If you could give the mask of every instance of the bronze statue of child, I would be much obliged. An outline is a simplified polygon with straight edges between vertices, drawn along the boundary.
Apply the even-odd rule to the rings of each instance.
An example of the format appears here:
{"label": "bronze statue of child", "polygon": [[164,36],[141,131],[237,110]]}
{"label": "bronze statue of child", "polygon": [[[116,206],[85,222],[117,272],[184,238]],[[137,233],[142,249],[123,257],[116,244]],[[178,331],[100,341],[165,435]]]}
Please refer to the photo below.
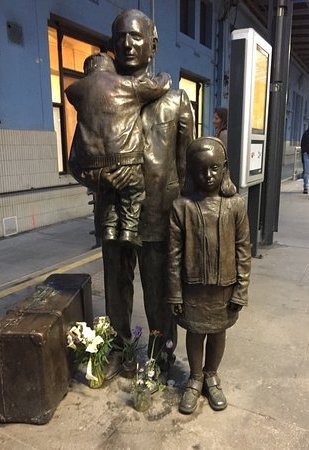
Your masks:
{"label": "bronze statue of child", "polygon": [[[214,410],[223,410],[227,404],[217,373],[225,348],[226,329],[232,326],[238,319],[238,313],[248,301],[248,288],[250,273],[251,255],[248,219],[244,200],[236,191],[235,186],[230,179],[226,149],[219,139],[212,137],[202,137],[192,141],[187,150],[187,171],[186,180],[182,196],[174,201],[170,221],[169,263],[168,272],[168,301],[179,325],[187,330],[186,337],[186,347],[190,371],[190,375],[179,405],[179,411],[190,415],[196,408],[198,399],[201,393],[207,397],[210,405]],[[206,339],[204,365],[203,367],[204,344]]]}
{"label": "bronze statue of child", "polygon": [[145,142],[140,114],[143,106],[159,98],[168,91],[171,85],[170,77],[166,72],[152,78],[147,77],[139,78],[117,74],[112,58],[104,52],[86,58],[84,65],[85,77],[71,84],[65,91],[69,101],[77,111],[77,124],[72,144],[74,159],[70,158],[70,166],[76,164],[83,169],[98,169],[110,172],[122,166],[130,166],[132,171],[131,182],[121,190],[116,191],[111,184],[106,183],[98,187],[104,199],[104,210],[102,215],[103,239],[109,241],[118,239],[123,242],[141,246],[138,236],[138,224],[142,201],[145,197],[145,190],[142,164],[143,166]]}

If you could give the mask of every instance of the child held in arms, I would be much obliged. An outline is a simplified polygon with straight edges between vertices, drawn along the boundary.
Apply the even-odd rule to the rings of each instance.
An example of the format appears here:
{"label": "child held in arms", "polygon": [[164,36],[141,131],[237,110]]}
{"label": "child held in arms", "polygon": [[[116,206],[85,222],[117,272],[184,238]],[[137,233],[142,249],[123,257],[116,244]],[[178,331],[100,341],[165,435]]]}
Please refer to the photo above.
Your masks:
{"label": "child held in arms", "polygon": [[171,85],[170,77],[166,72],[152,78],[146,77],[140,79],[129,76],[122,76],[116,73],[113,59],[105,53],[99,53],[86,58],[84,65],[84,72],[86,76],[70,85],[65,91],[69,101],[77,111],[77,124],[72,144],[70,164],[73,170],[75,164],[86,170],[98,170],[110,173],[122,166],[129,166],[132,172],[130,182],[122,189],[116,191],[110,183],[102,182],[98,188],[104,199],[104,210],[102,215],[103,241],[119,240],[125,243],[136,245],[142,245],[138,236],[138,224],[142,201],[145,197],[145,190],[142,164],[144,159],[145,142],[140,114],[143,106],[157,99],[167,92]]}

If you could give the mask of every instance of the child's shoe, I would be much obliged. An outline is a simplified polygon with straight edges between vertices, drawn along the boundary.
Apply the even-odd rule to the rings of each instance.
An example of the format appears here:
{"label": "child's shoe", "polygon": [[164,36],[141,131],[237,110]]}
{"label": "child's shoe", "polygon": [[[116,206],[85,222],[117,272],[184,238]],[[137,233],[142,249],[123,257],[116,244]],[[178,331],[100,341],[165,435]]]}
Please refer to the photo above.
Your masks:
{"label": "child's shoe", "polygon": [[190,378],[189,379],[186,386],[179,405],[179,411],[184,414],[189,414],[193,413],[197,406],[198,399],[200,396],[202,391],[203,385],[203,383],[204,382]]}
{"label": "child's shoe", "polygon": [[209,404],[211,408],[217,411],[225,409],[227,406],[227,401],[224,394],[220,384],[220,380],[217,376],[207,377],[205,374],[203,388],[203,393],[208,399]]}

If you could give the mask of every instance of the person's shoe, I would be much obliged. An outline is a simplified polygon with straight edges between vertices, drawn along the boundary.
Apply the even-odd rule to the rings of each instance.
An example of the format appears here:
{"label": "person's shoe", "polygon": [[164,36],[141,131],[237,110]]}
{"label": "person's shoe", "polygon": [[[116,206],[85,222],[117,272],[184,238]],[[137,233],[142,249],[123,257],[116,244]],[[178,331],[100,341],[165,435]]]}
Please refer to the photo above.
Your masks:
{"label": "person's shoe", "polygon": [[133,231],[127,230],[122,230],[119,237],[119,241],[124,244],[128,244],[134,246],[140,247],[142,246],[142,242],[138,235],[138,233]]}
{"label": "person's shoe", "polygon": [[106,366],[104,374],[105,374],[105,378],[107,381],[110,380],[117,375],[122,371],[122,364],[123,356],[121,352],[117,351],[113,351],[109,354],[108,359],[109,361],[107,366]]}
{"label": "person's shoe", "polygon": [[304,189],[303,192],[303,194],[308,194],[308,189]]}
{"label": "person's shoe", "polygon": [[198,380],[192,379],[190,378],[188,381],[181,399],[179,406],[179,412],[183,413],[184,414],[190,414],[194,412],[197,406],[198,400],[201,394],[203,385],[203,382]]}
{"label": "person's shoe", "polygon": [[102,240],[106,242],[107,240],[108,242],[117,240],[117,231],[115,227],[105,227],[103,233]]}
{"label": "person's shoe", "polygon": [[205,375],[204,380],[203,389],[203,393],[208,399],[209,404],[214,411],[224,410],[227,406],[227,401],[224,394],[220,384],[220,380],[217,376],[207,377]]}

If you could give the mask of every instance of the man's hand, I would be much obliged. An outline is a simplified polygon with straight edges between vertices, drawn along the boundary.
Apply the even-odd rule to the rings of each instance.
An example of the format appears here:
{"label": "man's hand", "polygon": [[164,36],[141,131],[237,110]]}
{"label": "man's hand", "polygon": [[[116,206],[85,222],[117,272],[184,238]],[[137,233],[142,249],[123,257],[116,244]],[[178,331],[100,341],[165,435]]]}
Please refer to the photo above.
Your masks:
{"label": "man's hand", "polygon": [[128,185],[132,179],[134,175],[132,168],[132,166],[124,166],[117,168],[117,166],[113,166],[108,168],[104,168],[101,172],[101,177],[102,181],[111,184],[115,189],[120,191]]}
{"label": "man's hand", "polygon": [[243,307],[243,306],[238,304],[231,301],[228,304],[227,308],[231,311],[234,312],[239,312]]}
{"label": "man's hand", "polygon": [[182,309],[182,304],[178,303],[174,303],[176,304],[170,304],[172,314],[175,316],[180,315],[178,314],[182,314],[183,310]]}

